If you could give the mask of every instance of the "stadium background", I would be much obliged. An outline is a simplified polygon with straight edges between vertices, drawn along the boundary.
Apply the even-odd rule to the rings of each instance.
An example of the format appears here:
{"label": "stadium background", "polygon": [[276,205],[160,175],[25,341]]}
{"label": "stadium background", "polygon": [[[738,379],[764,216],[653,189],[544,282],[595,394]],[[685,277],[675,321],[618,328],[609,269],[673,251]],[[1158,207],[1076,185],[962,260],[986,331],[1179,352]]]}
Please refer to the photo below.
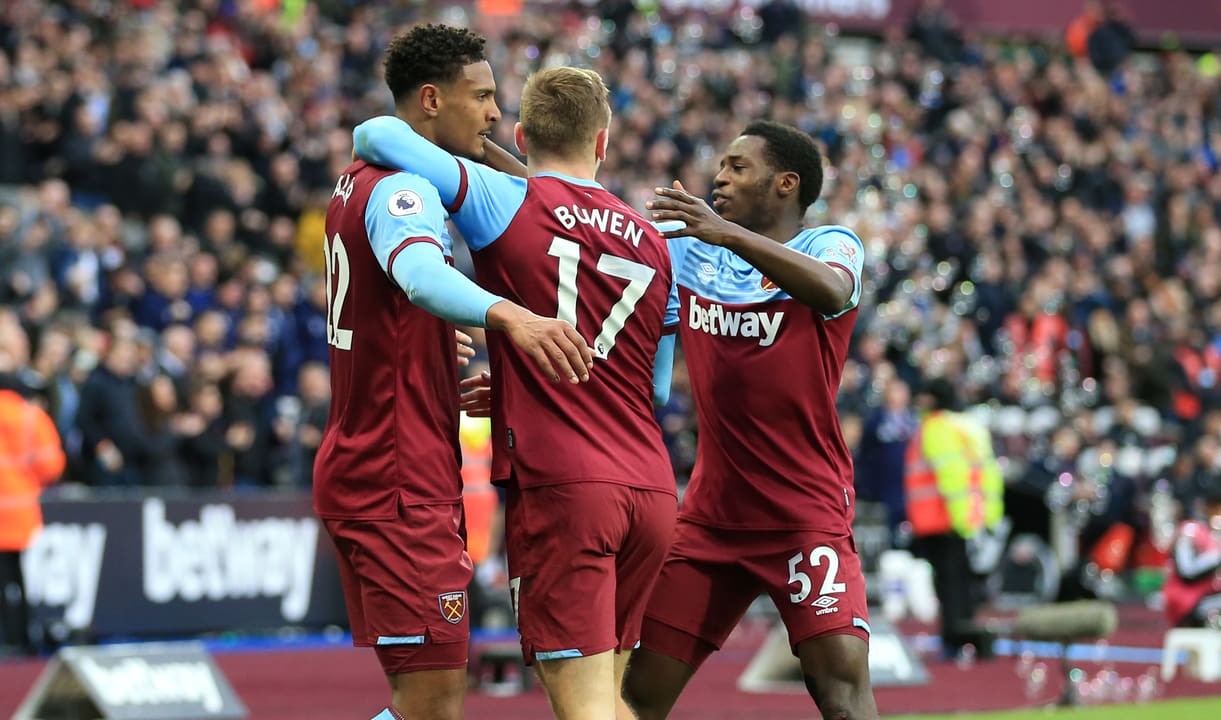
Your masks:
{"label": "stadium background", "polygon": [[[807,220],[853,226],[867,246],[863,307],[840,394],[841,422],[857,457],[858,494],[879,504],[879,524],[893,530],[901,519],[902,446],[915,424],[910,392],[938,373],[956,378],[978,416],[992,427],[1009,481],[1007,501],[1018,530],[1051,539],[1056,511],[1070,512],[1085,552],[1120,521],[1136,538],[1108,577],[1072,572],[1082,594],[1102,592],[1140,605],[1155,595],[1158,555],[1148,550],[1149,506],[1168,497],[1185,509],[1221,466],[1221,172],[1221,83],[1218,79],[1221,9],[1213,2],[1119,1],[1117,17],[1092,34],[1081,3],[870,0],[851,2],[367,2],[12,0],[0,13],[0,371],[48,404],[71,457],[66,481],[45,496],[65,513],[42,560],[79,556],[72,529],[101,519],[134,533],[150,521],[148,498],[164,498],[171,523],[199,517],[203,503],[228,505],[239,519],[307,517],[310,465],[328,403],[321,221],[335,178],[349,160],[351,125],[391,108],[380,74],[380,51],[397,28],[420,19],[471,25],[488,33],[503,115],[495,139],[508,146],[523,78],[537,66],[569,62],[597,68],[613,87],[613,147],[599,180],[637,207],[672,178],[706,195],[720,151],[747,121],[764,115],[800,126],[819,138],[829,158],[828,185]],[[276,587],[228,589],[186,601],[180,588],[166,588],[179,610],[157,627],[126,627],[159,636],[311,623],[286,611],[291,577]],[[680,485],[691,469],[697,429],[680,362],[670,404],[659,413]],[[103,639],[96,612],[66,624],[54,620],[81,604],[34,567],[51,633],[44,641]],[[139,588],[140,574],[109,549],[101,581]],[[107,439],[124,451],[106,471],[93,450]],[[320,599],[307,605],[325,621],[338,611]],[[493,557],[481,574],[493,589],[500,580]],[[128,610],[115,625],[154,617]]]}

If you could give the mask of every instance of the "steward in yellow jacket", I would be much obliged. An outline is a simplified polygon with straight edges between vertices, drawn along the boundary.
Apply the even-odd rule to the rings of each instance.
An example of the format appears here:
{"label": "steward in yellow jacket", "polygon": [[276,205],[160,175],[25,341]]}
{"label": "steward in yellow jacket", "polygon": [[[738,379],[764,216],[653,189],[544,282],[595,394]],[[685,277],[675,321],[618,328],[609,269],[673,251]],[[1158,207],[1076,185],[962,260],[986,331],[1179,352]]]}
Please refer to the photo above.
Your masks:
{"label": "steward in yellow jacket", "polygon": [[981,657],[991,656],[990,642],[974,626],[974,614],[983,600],[983,584],[970,568],[967,541],[986,529],[994,528],[1003,517],[1003,478],[992,448],[990,432],[971,417],[958,412],[957,388],[948,380],[939,377],[929,382],[920,398],[928,409],[908,445],[905,466],[906,512],[914,534],[913,551],[928,560],[933,567],[934,587],[940,605],[942,652],[947,659],[958,655],[966,644],[974,644]]}

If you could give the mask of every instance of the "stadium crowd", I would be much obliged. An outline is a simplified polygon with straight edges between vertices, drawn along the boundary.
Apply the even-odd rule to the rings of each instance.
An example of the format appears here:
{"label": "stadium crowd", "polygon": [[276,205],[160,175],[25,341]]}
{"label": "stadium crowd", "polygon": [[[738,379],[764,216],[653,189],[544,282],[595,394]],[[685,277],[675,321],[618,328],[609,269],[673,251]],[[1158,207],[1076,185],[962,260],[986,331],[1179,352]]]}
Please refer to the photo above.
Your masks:
{"label": "stadium crowd", "polygon": [[[1039,504],[1064,471],[1076,474],[1075,497],[1106,498],[1107,513],[1140,524],[1137,501],[1157,476],[1168,476],[1185,504],[1221,467],[1221,85],[1214,65],[1177,49],[1128,56],[1101,67],[1059,43],[1012,42],[960,34],[936,16],[921,15],[879,38],[845,40],[831,28],[804,23],[787,2],[751,9],[639,11],[627,0],[533,5],[510,25],[487,24],[503,113],[495,139],[509,147],[519,92],[528,72],[545,64],[582,64],[598,70],[613,87],[613,148],[599,176],[605,186],[641,209],[655,187],[679,178],[694,193],[707,196],[722,148],[753,118],[769,117],[805,128],[822,142],[829,160],[826,188],[807,220],[852,226],[866,243],[863,310],[839,398],[845,433],[858,452],[858,493],[902,513],[903,447],[917,424],[912,395],[931,376],[951,376],[999,438],[1012,488]],[[0,11],[0,371],[44,399],[68,446],[70,479],[96,486],[306,486],[329,403],[322,221],[335,179],[350,159],[352,125],[392,108],[380,76],[380,52],[397,27],[423,19],[481,26],[460,3],[123,2],[13,0]],[[659,414],[680,482],[690,473],[697,427],[680,362],[670,402]]]}

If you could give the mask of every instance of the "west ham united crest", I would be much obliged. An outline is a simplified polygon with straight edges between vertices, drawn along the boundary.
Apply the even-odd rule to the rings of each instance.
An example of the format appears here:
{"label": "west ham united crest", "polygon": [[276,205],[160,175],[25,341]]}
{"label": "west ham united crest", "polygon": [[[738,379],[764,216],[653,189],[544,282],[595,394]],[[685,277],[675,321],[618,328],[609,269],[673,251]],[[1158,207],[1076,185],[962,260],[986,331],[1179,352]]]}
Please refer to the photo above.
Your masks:
{"label": "west ham united crest", "polygon": [[459,624],[465,615],[466,605],[466,591],[456,591],[454,592],[449,592],[438,595],[438,601],[441,614],[446,621],[452,624]]}

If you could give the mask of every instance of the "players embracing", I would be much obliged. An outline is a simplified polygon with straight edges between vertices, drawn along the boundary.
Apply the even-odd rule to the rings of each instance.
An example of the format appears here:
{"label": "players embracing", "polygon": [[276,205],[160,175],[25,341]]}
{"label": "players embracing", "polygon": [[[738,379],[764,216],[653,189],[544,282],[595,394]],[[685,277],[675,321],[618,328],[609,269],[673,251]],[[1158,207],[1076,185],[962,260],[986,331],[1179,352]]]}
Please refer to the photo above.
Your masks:
{"label": "players embracing", "polygon": [[[442,152],[395,118],[377,118],[356,129],[357,151],[367,160],[420,173],[434,185],[472,248],[480,284],[538,313],[572,321],[600,359],[588,383],[562,396],[493,333],[488,342],[493,365],[494,477],[510,486],[507,525],[510,571],[525,656],[536,663],[558,718],[615,718],[615,694],[623,687],[617,718],[665,718],[695,671],[721,645],[759,592],[769,594],[779,609],[810,690],[824,717],[869,720],[878,716],[868,676],[868,620],[864,581],[851,532],[854,500],[851,459],[839,429],[834,403],[860,299],[863,246],[851,229],[835,226],[803,230],[803,215],[822,190],[822,158],[810,136],[794,128],[770,122],[751,123],[727,149],[715,180],[714,209],[679,187],[660,189],[650,207],[657,222],[680,221],[665,233],[670,251],[643,219],[592,181],[606,148],[610,113],[602,80],[588,71],[558,67],[533,76],[523,92],[517,141],[529,157],[530,180],[503,175]],[[656,396],[667,393],[673,343],[662,328],[679,324],[702,432],[695,471],[673,534],[673,479],[649,405],[649,376]],[[668,548],[640,631],[640,602]],[[642,641],[621,684],[625,657],[639,635]]]}
{"label": "players embracing", "polygon": [[638,642],[645,601],[662,565],[677,511],[673,472],[653,412],[655,395],[668,393],[677,310],[668,245],[651,223],[593,180],[608,147],[610,114],[607,87],[595,72],[574,68],[552,68],[532,75],[523,89],[516,140],[528,157],[528,180],[505,174],[443,152],[396,118],[376,118],[360,125],[355,132],[357,154],[371,161],[420,173],[434,185],[472,251],[478,281],[485,287],[538,313],[568,321],[589,341],[597,359],[587,382],[577,387],[553,386],[520,351],[492,332],[488,339],[492,372],[493,480],[507,486],[506,543],[514,604],[525,660],[535,664],[557,717],[567,720],[608,720],[631,717],[618,692],[628,653]]}
{"label": "players embracing", "polygon": [[[501,330],[547,381],[588,378],[589,348],[568,322],[534,314],[510,300],[480,288],[452,267],[452,244],[445,224],[446,212],[434,188],[421,177],[356,161],[338,179],[326,215],[327,330],[333,403],[314,467],[314,506],[335,546],[354,644],[373,647],[391,686],[391,704],[377,719],[461,720],[465,695],[469,628],[465,593],[473,572],[464,539],[459,466],[458,415],[459,402],[454,322]],[[386,55],[386,78],[401,118],[454,152],[484,157],[484,133],[499,117],[491,71],[483,53],[484,39],[462,29],[421,25],[395,38]]]}

